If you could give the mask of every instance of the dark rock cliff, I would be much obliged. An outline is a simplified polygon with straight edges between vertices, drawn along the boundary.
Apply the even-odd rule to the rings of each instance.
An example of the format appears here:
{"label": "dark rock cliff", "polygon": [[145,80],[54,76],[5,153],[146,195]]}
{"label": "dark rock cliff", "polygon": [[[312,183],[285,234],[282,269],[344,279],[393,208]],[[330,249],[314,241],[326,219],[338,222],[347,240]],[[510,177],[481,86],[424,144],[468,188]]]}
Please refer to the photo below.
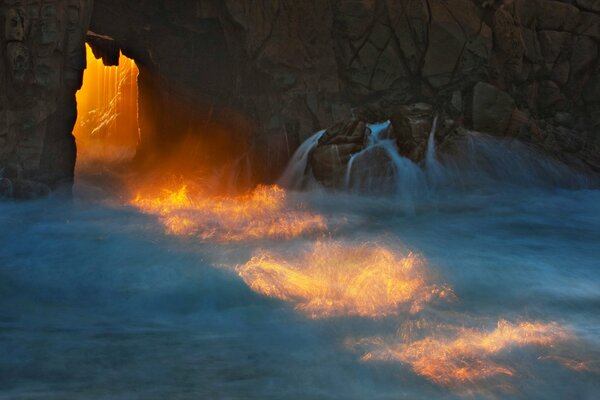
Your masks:
{"label": "dark rock cliff", "polygon": [[[56,0],[2,0],[2,36],[0,75],[0,173],[3,179],[35,181],[51,186],[72,180],[75,155],[71,130],[75,116],[74,91],[78,89],[84,64],[84,33],[89,30],[88,40],[109,64],[118,48],[139,63],[141,154],[155,147],[166,148],[191,131],[210,137],[210,124],[220,124],[242,141],[249,141],[263,171],[257,174],[265,180],[278,174],[297,146],[315,131],[353,118],[365,122],[397,118],[412,104],[425,103],[457,124],[501,136],[511,136],[535,143],[549,153],[585,168],[600,171],[600,2],[592,0],[329,0],[98,0],[92,1]],[[403,141],[418,147],[420,138],[405,137]]]}
{"label": "dark rock cliff", "polygon": [[75,146],[71,131],[76,118],[75,92],[81,85],[82,72],[85,67],[85,50],[83,46],[91,13],[91,3],[85,0],[55,1],[29,0],[1,0],[0,5],[0,32],[1,36],[0,61],[0,166],[1,194],[22,197],[39,195],[64,184],[68,189],[72,181],[75,158]]}

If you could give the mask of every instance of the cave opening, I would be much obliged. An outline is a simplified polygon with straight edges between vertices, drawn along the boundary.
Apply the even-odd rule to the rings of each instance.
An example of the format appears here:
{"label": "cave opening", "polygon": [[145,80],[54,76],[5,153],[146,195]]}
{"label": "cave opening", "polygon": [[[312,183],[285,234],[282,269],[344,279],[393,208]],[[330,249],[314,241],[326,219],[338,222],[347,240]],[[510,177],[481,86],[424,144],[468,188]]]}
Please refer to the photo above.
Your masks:
{"label": "cave opening", "polygon": [[247,121],[234,109],[216,105],[216,101],[209,96],[191,97],[179,86],[163,76],[158,68],[143,57],[139,60],[127,57],[117,43],[110,38],[89,32],[86,47],[87,66],[84,73],[82,87],[77,93],[77,120],[73,130],[77,149],[76,180],[80,182],[108,171],[135,175],[135,182],[130,182],[133,178],[129,176],[125,185],[134,193],[141,187],[169,185],[173,182],[194,182],[187,185],[201,185],[204,193],[229,193],[247,190],[253,183],[248,136],[251,130]]}
{"label": "cave opening", "polygon": [[76,140],[77,150],[77,169],[92,164],[114,162],[125,162],[133,159],[140,140],[140,131],[138,115],[138,79],[139,71],[136,62],[119,52],[119,58],[106,63],[101,55],[95,54],[91,46],[86,44],[87,67],[84,73],[82,87],[77,93],[77,119],[73,132]]}

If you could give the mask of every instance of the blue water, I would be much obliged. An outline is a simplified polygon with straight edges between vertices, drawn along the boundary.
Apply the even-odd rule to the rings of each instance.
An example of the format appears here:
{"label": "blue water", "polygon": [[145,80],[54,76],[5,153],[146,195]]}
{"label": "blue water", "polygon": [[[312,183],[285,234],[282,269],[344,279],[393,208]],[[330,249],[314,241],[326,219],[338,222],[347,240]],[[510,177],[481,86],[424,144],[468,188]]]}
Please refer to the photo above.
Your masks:
{"label": "blue water", "polygon": [[[254,293],[227,267],[246,262],[256,249],[290,250],[314,241],[315,237],[218,245],[195,238],[168,236],[155,216],[142,214],[122,202],[112,186],[80,176],[73,202],[49,199],[26,203],[0,203],[0,399],[442,399],[471,398],[546,399],[600,399],[600,229],[600,191],[586,188],[567,189],[552,185],[486,185],[441,191],[408,213],[396,197],[333,193],[321,190],[291,194],[292,199],[336,222],[327,237],[344,242],[371,240],[399,243],[424,256],[430,269],[456,292],[457,301],[429,305],[420,315],[392,317],[378,321],[356,318],[314,321],[295,311],[290,305]],[[498,319],[555,321],[574,330],[579,339],[562,350],[589,363],[591,371],[578,372],[542,359],[536,348],[511,351],[503,356],[520,374],[466,387],[442,387],[416,374],[405,365],[394,363],[365,363],[343,343],[348,337],[395,332],[405,320],[422,317],[445,323],[493,325]],[[508,391],[494,385],[511,385]]]}

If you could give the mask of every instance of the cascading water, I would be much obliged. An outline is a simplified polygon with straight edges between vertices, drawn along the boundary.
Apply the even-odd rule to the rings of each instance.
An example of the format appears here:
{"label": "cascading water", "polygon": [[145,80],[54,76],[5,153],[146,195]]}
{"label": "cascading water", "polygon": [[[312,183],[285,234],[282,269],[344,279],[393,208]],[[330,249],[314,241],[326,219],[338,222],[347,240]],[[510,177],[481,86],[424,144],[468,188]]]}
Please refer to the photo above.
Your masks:
{"label": "cascading water", "polygon": [[430,190],[434,190],[445,181],[445,172],[443,166],[438,160],[437,156],[436,135],[439,117],[437,115],[434,119],[431,131],[428,140],[427,148],[426,152],[425,163],[427,178]]}
{"label": "cascading water", "polygon": [[435,135],[437,130],[437,126],[439,117],[437,115],[433,121],[431,131],[429,135],[426,154],[426,165],[428,169],[432,169],[436,167],[438,163],[437,164],[436,151],[436,140]]}
{"label": "cascading water", "polygon": [[346,190],[352,190],[353,186],[352,175],[354,163],[358,159],[370,153],[375,149],[383,149],[388,156],[390,152],[389,149],[390,147],[394,148],[393,140],[389,138],[382,139],[381,136],[384,133],[390,128],[391,124],[388,120],[385,123],[373,124],[368,125],[369,132],[367,144],[363,150],[357,153],[353,154],[348,163],[345,179]]}
{"label": "cascading water", "polygon": [[316,133],[304,142],[298,149],[293,156],[285,170],[278,181],[281,186],[292,189],[302,189],[304,183],[307,176],[308,162],[310,154],[314,149],[325,132],[325,129]]}
{"label": "cascading water", "polygon": [[425,176],[421,170],[415,163],[399,154],[394,138],[385,136],[391,126],[390,120],[382,123],[368,125],[369,132],[367,144],[363,150],[353,155],[348,164],[345,176],[346,189],[351,191],[366,192],[381,190],[391,191],[395,193],[400,206],[407,212],[414,212],[417,198],[425,191]]}
{"label": "cascading water", "polygon": [[584,174],[576,173],[561,162],[549,158],[526,143],[511,139],[498,138],[474,132],[469,133],[457,139],[452,149],[446,154],[441,154],[441,162],[446,175],[444,179],[455,187],[483,187],[512,185],[521,186],[527,185],[534,186],[576,188],[584,188],[593,184],[592,179]]}
{"label": "cascading water", "polygon": [[[444,180],[444,168],[437,159],[435,137],[439,117],[435,117],[429,136],[424,169],[399,153],[395,139],[390,136],[386,136],[390,129],[391,125],[390,121],[367,125],[369,131],[364,149],[352,155],[347,164],[344,180],[346,191],[369,192],[383,190],[394,192],[399,205],[407,212],[414,213],[419,200],[423,200],[432,190]],[[287,168],[279,182],[282,186],[292,189],[299,189],[307,178],[307,164],[310,153],[317,145],[325,131],[320,131],[303,143],[292,158]]]}
{"label": "cascading water", "polygon": [[[439,120],[437,115],[433,121],[423,162],[419,165],[399,153],[395,139],[386,135],[391,126],[389,121],[368,125],[367,142],[363,149],[349,158],[344,177],[344,189],[351,192],[368,193],[384,191],[393,193],[399,205],[407,212],[413,213],[418,205],[435,199],[436,192],[443,189],[452,191],[458,188],[480,188],[517,185],[551,186],[583,188],[592,184],[590,177],[576,173],[560,162],[549,158],[525,143],[514,140],[498,138],[475,132],[465,131],[461,136],[453,137],[448,151],[438,155],[436,136]],[[311,179],[307,164],[310,153],[316,146],[324,131],[320,131],[305,142],[294,155],[279,183],[285,188],[298,189],[306,179]]]}

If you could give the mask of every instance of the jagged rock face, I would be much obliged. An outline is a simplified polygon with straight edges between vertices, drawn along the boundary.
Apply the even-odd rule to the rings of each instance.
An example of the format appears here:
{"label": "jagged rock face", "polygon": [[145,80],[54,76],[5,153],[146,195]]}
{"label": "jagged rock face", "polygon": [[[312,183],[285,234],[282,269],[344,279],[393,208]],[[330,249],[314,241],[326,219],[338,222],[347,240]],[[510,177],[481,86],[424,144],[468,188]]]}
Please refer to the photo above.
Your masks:
{"label": "jagged rock face", "polygon": [[[140,64],[140,88],[142,123],[142,138],[174,141],[178,133],[203,123],[195,117],[209,109],[212,118],[233,126],[234,131],[246,130],[259,153],[259,159],[271,179],[278,174],[299,144],[315,131],[368,111],[384,119],[398,112],[399,106],[422,99],[430,100],[468,87],[485,78],[493,42],[491,29],[482,19],[483,10],[470,0],[452,0],[447,2],[354,0],[289,2],[272,0],[255,3],[240,0],[218,1],[154,1],[142,8],[140,1],[97,0],[91,26],[93,32],[113,38],[125,52]],[[174,105],[161,99],[188,98],[191,107],[181,107],[181,100]],[[126,16],[129,25],[120,25],[114,15]],[[244,118],[231,118],[232,110],[239,111]],[[188,108],[194,112],[182,112],[181,108]]]}
{"label": "jagged rock face", "polygon": [[[402,155],[417,163],[423,159],[426,151],[428,139],[433,126],[436,115],[436,110],[430,105],[422,103],[417,103],[411,105],[399,107],[397,111],[390,118],[399,150]],[[448,131],[447,130],[442,117],[438,125],[437,136],[444,136],[439,133]]]}
{"label": "jagged rock face", "polygon": [[[334,43],[332,39],[333,19],[330,3],[319,0],[298,2],[276,1],[249,2],[237,0],[167,1],[134,1],[100,0],[95,2],[95,9],[90,29],[98,34],[113,37],[127,56],[135,59],[140,68],[140,106],[142,137],[142,148],[154,148],[157,140],[163,150],[189,130],[207,134],[204,126],[209,120],[235,132],[242,141],[251,138],[251,145],[259,153],[255,167],[263,167],[269,177],[275,177],[301,142],[322,126],[350,115],[349,106],[341,104],[340,89]],[[120,23],[115,14],[123,17],[127,24]]]}
{"label": "jagged rock face", "polygon": [[0,3],[0,111],[0,179],[4,190],[0,190],[0,196],[7,195],[26,197],[47,192],[49,188],[55,189],[63,183],[69,184],[72,180],[75,157],[75,147],[71,131],[76,118],[74,93],[81,85],[82,72],[85,67],[85,34],[91,13],[90,1],[36,0],[5,0]]}
{"label": "jagged rock face", "polygon": [[[461,123],[499,135],[512,135],[538,144],[549,152],[599,170],[600,114],[600,11],[596,1],[584,0],[322,0],[290,1],[281,0],[95,0],[89,29],[110,39],[110,47],[96,42],[97,52],[109,61],[117,47],[139,64],[142,148],[167,148],[184,134],[211,135],[202,127],[212,121],[221,124],[252,146],[266,172],[264,179],[276,177],[297,146],[315,131],[355,117],[367,122],[394,118],[408,104],[427,103]],[[77,88],[82,66],[82,33],[88,29],[89,1],[6,0],[2,3],[3,27],[0,133],[0,163],[8,172],[51,182],[72,176],[73,149],[69,133],[74,116],[73,91]],[[55,8],[40,8],[36,18],[47,22],[18,22],[22,4],[54,4]],[[405,137],[403,153],[420,152],[421,138]]]}
{"label": "jagged rock face", "polygon": [[[151,92],[169,98],[185,95],[192,99],[195,114],[205,103],[222,113],[214,118],[231,119],[232,110],[237,111],[234,129],[247,130],[256,148],[264,151],[260,159],[272,176],[277,174],[298,145],[315,131],[355,117],[370,122],[387,119],[402,113],[402,106],[419,102],[432,104],[473,128],[499,135],[511,135],[537,142],[549,151],[559,154],[569,152],[593,167],[597,162],[589,155],[560,139],[565,136],[586,137],[585,149],[596,148],[600,129],[598,44],[600,40],[600,16],[592,1],[520,0],[488,1],[465,0],[312,0],[300,2],[269,0],[250,2],[242,0],[163,1],[135,1],[97,0],[91,28],[112,37],[142,65],[142,98],[145,81],[151,81]],[[555,135],[555,116],[557,112],[570,113],[585,129]],[[179,129],[157,120],[155,137],[172,136]],[[163,101],[158,107],[168,112],[147,112],[166,118],[177,114],[182,121],[187,119]],[[404,146],[415,147],[421,139],[405,138]],[[124,16],[130,23],[124,27],[114,15]],[[406,155],[417,150],[400,147]]]}

